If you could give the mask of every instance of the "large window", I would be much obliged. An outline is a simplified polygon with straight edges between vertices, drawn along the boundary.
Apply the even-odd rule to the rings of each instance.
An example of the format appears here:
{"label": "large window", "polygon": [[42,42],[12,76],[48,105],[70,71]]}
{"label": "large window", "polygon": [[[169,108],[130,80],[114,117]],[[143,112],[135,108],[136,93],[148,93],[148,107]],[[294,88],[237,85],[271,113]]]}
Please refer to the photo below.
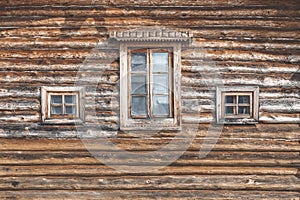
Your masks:
{"label": "large window", "polygon": [[42,112],[42,121],[45,123],[65,123],[84,122],[84,88],[80,87],[42,87],[41,90]]}
{"label": "large window", "polygon": [[121,119],[121,129],[145,130],[162,129],[180,129],[180,117],[179,113],[180,109],[180,44],[166,44],[162,43],[158,44],[135,44],[125,43],[121,45],[120,69],[121,75],[120,103],[121,109],[120,117]]}
{"label": "large window", "polygon": [[236,124],[237,123],[241,124],[246,123],[253,123],[258,122],[258,87],[223,87],[221,88],[217,88],[217,122],[220,123]]}
{"label": "large window", "polygon": [[130,101],[130,117],[133,118],[169,118],[173,116],[173,108],[172,103],[173,95],[172,72],[172,64],[173,58],[172,53],[172,49],[140,49],[136,50],[129,50],[129,65],[130,79],[129,77],[130,85],[129,95]]}

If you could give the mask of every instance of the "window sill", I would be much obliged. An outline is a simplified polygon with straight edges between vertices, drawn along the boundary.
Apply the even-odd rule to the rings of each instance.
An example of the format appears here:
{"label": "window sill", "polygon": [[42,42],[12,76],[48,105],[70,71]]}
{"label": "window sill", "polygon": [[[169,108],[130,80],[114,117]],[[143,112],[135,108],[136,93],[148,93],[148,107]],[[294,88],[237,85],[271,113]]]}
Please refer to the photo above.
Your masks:
{"label": "window sill", "polygon": [[84,121],[80,119],[45,119],[43,123],[44,124],[69,124],[80,125],[84,124]]}
{"label": "window sill", "polygon": [[238,121],[239,120],[229,121],[224,121],[224,120],[217,122],[217,124],[221,124],[236,125],[250,125],[257,124],[260,122],[253,120],[255,119],[246,119],[248,120],[244,120]]}

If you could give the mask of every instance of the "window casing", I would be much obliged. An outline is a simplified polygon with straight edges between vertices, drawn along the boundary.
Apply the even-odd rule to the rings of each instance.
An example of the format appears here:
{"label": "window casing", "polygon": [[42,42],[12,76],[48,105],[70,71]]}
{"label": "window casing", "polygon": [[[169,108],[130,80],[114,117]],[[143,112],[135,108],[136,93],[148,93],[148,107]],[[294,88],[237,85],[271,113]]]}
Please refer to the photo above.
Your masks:
{"label": "window casing", "polygon": [[42,87],[41,90],[42,114],[42,121],[45,123],[63,124],[64,123],[80,123],[84,122],[84,94],[85,92],[83,87]]}
{"label": "window casing", "polygon": [[123,130],[150,130],[163,129],[172,130],[176,130],[180,129],[180,82],[180,51],[181,47],[180,43],[159,43],[155,44],[151,43],[120,43],[120,72],[121,76],[120,81],[121,86],[120,91],[120,128]]}
{"label": "window casing", "polygon": [[217,108],[216,112],[217,116],[217,123],[234,124],[258,123],[258,97],[259,87],[219,87],[216,92],[217,94]]}

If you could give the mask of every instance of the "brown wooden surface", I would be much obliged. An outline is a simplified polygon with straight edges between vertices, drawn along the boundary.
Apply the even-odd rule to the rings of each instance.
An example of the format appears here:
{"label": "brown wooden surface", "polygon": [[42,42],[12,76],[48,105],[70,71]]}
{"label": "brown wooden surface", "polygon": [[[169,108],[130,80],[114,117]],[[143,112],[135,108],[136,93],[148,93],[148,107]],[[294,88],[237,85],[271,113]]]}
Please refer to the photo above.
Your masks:
{"label": "brown wooden surface", "polygon": [[[300,42],[300,5],[298,0],[275,1],[259,0],[209,0],[135,1],[113,0],[30,0],[6,0],[0,2],[0,199],[184,199],[299,199],[300,137],[300,89],[299,80],[300,58],[299,46]],[[79,138],[81,133],[74,125],[46,125],[41,123],[41,111],[40,90],[41,86],[73,86],[77,75],[83,76],[87,84],[86,99],[86,132],[82,134],[87,137],[109,136],[119,148],[141,154],[154,151],[169,143],[178,134],[178,143],[159,153],[162,159],[173,153],[177,153],[180,140],[190,136],[184,131],[180,132],[162,131],[151,137],[146,132],[129,134],[119,131],[119,94],[117,89],[119,78],[119,47],[114,45],[102,47],[97,51],[92,51],[97,44],[107,40],[110,31],[120,31],[133,29],[141,26],[164,26],[172,29],[191,32],[193,36],[191,44],[182,48],[182,74],[181,89],[183,130],[193,127],[196,135],[186,152],[177,160],[158,171],[150,172],[121,172],[106,166],[104,162],[93,157]],[[222,133],[207,135],[207,130],[212,127],[210,123],[215,121],[215,94],[214,75],[218,73],[223,85],[234,86],[248,85],[259,86],[259,123],[254,125],[228,125],[223,127]],[[204,158],[198,158],[199,152],[205,137],[210,144],[218,140],[211,152]],[[106,161],[112,164],[135,163],[131,158],[118,159],[122,152],[115,151]],[[100,138],[91,148],[100,154],[110,152],[105,146],[99,144],[105,140]],[[143,165],[156,166],[158,157],[150,157]],[[89,86],[98,84],[95,93]],[[99,126],[92,123],[96,120]],[[86,70],[78,74],[78,70]],[[83,65],[88,60],[89,65]],[[96,116],[91,113],[95,110]]]}
{"label": "brown wooden surface", "polygon": [[[290,199],[297,198],[300,194],[300,181],[298,177],[300,161],[299,150],[282,152],[275,149],[259,153],[256,149],[248,150],[237,149],[234,151],[220,151],[214,148],[205,158],[199,159],[199,152],[192,149],[187,151],[176,161],[169,166],[163,166],[157,170],[151,171],[130,171],[124,172],[112,168],[114,164],[119,164],[113,155],[103,163],[100,159],[96,159],[84,146],[81,140],[26,139],[0,139],[0,197],[4,199],[16,198],[21,199],[48,199],[50,194],[51,199],[70,199],[74,198],[79,199],[133,199],[149,199],[153,198],[168,199],[172,198],[177,199],[238,199],[242,198],[255,199]],[[121,147],[129,149],[137,149],[129,147],[140,145],[138,153],[142,156],[145,151],[154,150],[153,146],[160,146],[160,142],[153,138],[137,143],[130,139],[120,138],[113,141]],[[154,157],[145,163],[150,167],[156,163]],[[135,163],[126,158],[123,163]],[[106,152],[99,146],[98,153]],[[284,144],[293,146],[293,142],[289,141]],[[161,153],[167,156],[170,152],[166,151]],[[103,165],[110,161],[111,166]],[[236,142],[229,145],[236,146]],[[151,144],[149,149],[146,143]]]}

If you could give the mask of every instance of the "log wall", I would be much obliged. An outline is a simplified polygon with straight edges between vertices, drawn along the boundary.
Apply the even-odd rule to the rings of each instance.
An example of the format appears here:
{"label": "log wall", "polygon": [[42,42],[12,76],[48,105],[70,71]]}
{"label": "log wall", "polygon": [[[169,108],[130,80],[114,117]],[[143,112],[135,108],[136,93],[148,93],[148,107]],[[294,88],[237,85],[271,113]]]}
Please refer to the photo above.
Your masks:
{"label": "log wall", "polygon": [[[248,0],[159,1],[87,0],[66,0],[36,1],[6,0],[0,2],[0,187],[0,199],[154,199],[295,199],[299,199],[300,131],[300,50],[300,6],[297,0],[276,1]],[[118,147],[137,152],[151,152],[168,143],[174,138],[177,132],[163,131],[145,138],[119,131],[118,111],[119,51],[117,45],[105,43],[109,40],[109,32],[134,29],[141,26],[160,26],[193,33],[192,44],[182,49],[182,110],[183,130],[196,127],[196,136],[186,152],[177,160],[158,171],[141,173],[123,172],[110,168],[87,151],[79,138],[82,134],[75,125],[46,125],[41,122],[41,101],[40,90],[41,86],[73,86],[79,78],[87,85],[86,96],[86,126],[84,130],[85,137],[109,136]],[[215,82],[230,86],[250,85],[259,87],[259,123],[254,125],[230,125],[224,126],[220,135],[207,135],[211,122],[215,121]],[[203,142],[208,139],[212,143],[217,140],[217,144],[206,157],[200,159],[198,155]],[[149,167],[156,163],[155,157],[148,160]],[[95,146],[96,151],[106,151],[105,147]],[[94,127],[93,120],[98,120],[100,126]],[[186,137],[184,130],[180,136]],[[117,162],[113,156],[111,162]],[[98,85],[94,91],[93,85]]]}

